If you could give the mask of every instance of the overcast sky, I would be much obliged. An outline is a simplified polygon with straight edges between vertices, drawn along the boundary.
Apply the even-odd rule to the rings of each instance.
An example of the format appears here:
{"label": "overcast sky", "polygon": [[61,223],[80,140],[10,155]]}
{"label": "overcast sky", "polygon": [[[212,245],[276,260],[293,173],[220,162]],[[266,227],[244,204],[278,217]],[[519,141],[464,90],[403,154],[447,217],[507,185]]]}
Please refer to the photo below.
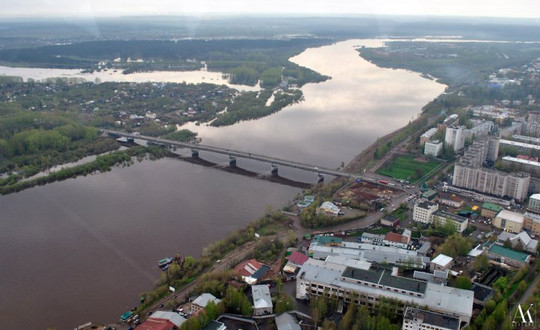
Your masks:
{"label": "overcast sky", "polygon": [[248,14],[305,14],[309,15],[338,14],[374,14],[407,15],[479,16],[500,17],[517,17],[540,18],[540,0],[194,0],[190,1],[180,0],[0,0],[1,11],[0,16],[85,16],[89,17],[106,16],[141,15],[175,15]]}

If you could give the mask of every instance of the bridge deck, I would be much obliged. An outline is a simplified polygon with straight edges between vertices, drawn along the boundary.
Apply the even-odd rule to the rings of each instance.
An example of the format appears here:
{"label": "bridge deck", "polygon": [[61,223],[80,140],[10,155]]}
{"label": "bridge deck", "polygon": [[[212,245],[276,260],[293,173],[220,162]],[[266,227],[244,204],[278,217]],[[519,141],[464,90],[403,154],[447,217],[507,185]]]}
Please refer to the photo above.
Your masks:
{"label": "bridge deck", "polygon": [[123,132],[101,129],[101,132],[109,134],[110,136],[131,138],[136,139],[143,140],[160,144],[169,145],[184,148],[188,148],[201,151],[205,151],[227,155],[234,157],[250,159],[288,167],[296,168],[308,171],[335,176],[346,177],[374,182],[374,179],[368,178],[356,173],[352,173],[334,170],[318,166],[283,159],[275,157],[224,148],[206,145],[175,141],[165,139],[134,134]]}

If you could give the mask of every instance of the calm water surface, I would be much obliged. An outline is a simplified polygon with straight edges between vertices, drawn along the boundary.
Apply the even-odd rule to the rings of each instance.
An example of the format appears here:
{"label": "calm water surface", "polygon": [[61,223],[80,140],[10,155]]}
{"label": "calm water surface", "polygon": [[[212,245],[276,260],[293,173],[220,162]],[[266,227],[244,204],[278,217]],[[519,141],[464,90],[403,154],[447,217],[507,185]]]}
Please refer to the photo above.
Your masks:
{"label": "calm water surface", "polygon": [[[118,168],[108,173],[68,180],[0,198],[0,329],[11,328],[43,329],[50,325],[64,330],[88,321],[105,323],[117,320],[120,314],[137,302],[139,293],[150,290],[159,276],[156,260],[180,251],[183,255],[199,255],[203,247],[262,215],[267,205],[278,207],[291,199],[298,189],[170,159],[138,163],[128,168]],[[309,49],[291,60],[333,78],[328,82],[303,86],[305,100],[269,117],[222,128],[188,125],[203,138],[203,143],[275,156],[332,168],[348,161],[376,139],[404,125],[418,114],[423,106],[442,92],[444,86],[407,71],[382,69],[363,60],[353,46],[381,41],[346,41],[331,46]],[[315,174],[282,168],[279,173],[292,179],[313,181]],[[239,166],[258,171],[268,171],[269,165],[239,159]],[[224,164],[227,158],[201,153],[201,157]]]}

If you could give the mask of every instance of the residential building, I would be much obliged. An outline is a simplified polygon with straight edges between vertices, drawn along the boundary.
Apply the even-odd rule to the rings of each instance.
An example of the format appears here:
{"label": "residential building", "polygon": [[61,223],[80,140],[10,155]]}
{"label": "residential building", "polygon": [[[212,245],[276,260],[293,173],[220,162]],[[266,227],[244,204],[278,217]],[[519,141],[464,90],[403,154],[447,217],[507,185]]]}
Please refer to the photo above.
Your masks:
{"label": "residential building", "polygon": [[209,323],[203,330],[226,330],[227,328],[224,323],[219,321],[213,320],[212,319]]}
{"label": "residential building", "polygon": [[530,174],[524,172],[508,173],[488,168],[473,166],[460,160],[454,167],[453,185],[457,187],[469,189],[501,197],[509,197],[519,201],[526,199],[530,181]]}
{"label": "residential building", "polygon": [[270,269],[270,267],[259,262],[255,259],[251,259],[242,262],[235,267],[234,270],[236,274],[240,275],[245,282],[249,284],[253,284],[266,275]]}
{"label": "residential building", "polygon": [[438,131],[437,128],[431,128],[420,136],[420,143],[421,147],[423,145],[431,139],[437,132]]}
{"label": "residential building", "polygon": [[[302,266],[296,284],[296,299],[307,299],[311,296],[318,296],[329,293],[342,299],[347,303],[361,304],[376,310],[378,302],[384,299],[391,299],[398,302],[397,309],[397,314],[403,314],[408,305],[426,306],[429,310],[458,318],[460,322],[469,323],[472,315],[474,293],[470,291],[398,276],[393,270],[380,267],[373,267],[367,270],[350,267],[340,268],[332,265],[322,264],[313,264],[309,261]],[[355,300],[351,301],[352,293],[355,293]]]}
{"label": "residential building", "polygon": [[538,214],[540,214],[540,194],[534,194],[529,197],[528,211]]}
{"label": "residential building", "polygon": [[283,269],[284,274],[287,278],[289,280],[294,280],[298,271],[303,263],[309,259],[310,258],[306,255],[302,253],[297,251],[293,251],[290,256],[287,257],[288,261],[284,268]]}
{"label": "residential building", "polygon": [[340,209],[338,206],[333,203],[329,201],[326,201],[322,203],[320,207],[318,207],[316,212],[317,214],[321,213],[327,215],[334,216],[338,216]]}
{"label": "residential building", "polygon": [[402,330],[422,330],[426,329],[445,330],[460,330],[460,320],[459,318],[414,307],[407,307],[404,314]]}
{"label": "residential building", "polygon": [[515,233],[518,233],[522,231],[524,224],[524,215],[522,214],[506,210],[501,210],[493,220],[493,226],[508,231]]}
{"label": "residential building", "polygon": [[430,271],[434,272],[435,271],[439,271],[448,270],[452,267],[453,263],[453,258],[449,256],[443,255],[445,254],[440,254],[432,260],[430,264]]}
{"label": "residential building", "polygon": [[424,147],[424,154],[426,155],[430,155],[434,157],[438,157],[442,152],[443,147],[443,143],[438,140],[433,140],[435,141],[429,141],[425,142]]}
{"label": "residential building", "polygon": [[530,212],[525,212],[524,217],[524,229],[528,230],[530,233],[536,236],[540,236],[540,215]]}
{"label": "residential building", "polygon": [[277,316],[276,316],[275,320],[277,328],[277,330],[301,330],[301,328],[296,317],[288,313],[284,313]]}
{"label": "residential building", "polygon": [[520,171],[526,172],[535,177],[540,177],[540,162],[528,159],[524,159],[519,157],[504,156],[506,157],[502,157],[502,163],[505,168],[511,168],[515,170]]}
{"label": "residential building", "polygon": [[449,126],[446,128],[445,139],[445,143],[450,147],[456,152],[464,148],[465,136],[465,131],[464,133],[465,127],[463,126],[455,126],[451,125],[453,126]]}
{"label": "residential building", "polygon": [[476,138],[488,136],[490,134],[491,134],[495,126],[495,125],[492,121],[472,120],[471,121],[474,125],[471,129],[467,129],[466,132],[467,137],[470,138],[476,137]]}
{"label": "residential building", "polygon": [[503,208],[500,206],[492,203],[486,202],[482,204],[481,212],[481,216],[488,218],[494,218]]}
{"label": "residential building", "polygon": [[273,313],[273,305],[268,285],[252,285],[252,290],[253,304],[254,308],[253,310],[254,316],[268,315]]}
{"label": "residential building", "polygon": [[516,251],[496,244],[492,244],[488,251],[488,257],[493,260],[515,267],[520,268],[525,265],[529,263],[530,259],[530,255],[525,253]]}
{"label": "residential building", "polygon": [[148,318],[150,319],[167,320],[178,328],[186,321],[186,319],[175,312],[165,311],[161,311],[159,310],[155,312]]}
{"label": "residential building", "polygon": [[427,201],[422,201],[422,202],[415,204],[413,211],[413,221],[427,224],[431,223],[432,219],[432,214],[436,211],[438,210],[438,204],[436,203],[431,202]]}
{"label": "residential building", "polygon": [[507,241],[509,241],[513,249],[516,249],[519,245],[525,251],[533,254],[537,253],[538,240],[532,239],[527,232],[523,231],[518,234],[514,234],[509,232],[503,231],[497,238],[497,244],[502,245]]}
{"label": "residential building", "polygon": [[213,302],[217,305],[221,300],[209,293],[203,293],[194,300],[191,304],[191,311],[194,313],[204,309],[208,304],[208,303]]}
{"label": "residential building", "polygon": [[445,226],[447,223],[451,223],[453,225],[457,232],[462,233],[467,229],[468,223],[468,219],[464,217],[439,210],[433,213],[432,218],[433,218],[432,222],[437,225],[441,226]]}

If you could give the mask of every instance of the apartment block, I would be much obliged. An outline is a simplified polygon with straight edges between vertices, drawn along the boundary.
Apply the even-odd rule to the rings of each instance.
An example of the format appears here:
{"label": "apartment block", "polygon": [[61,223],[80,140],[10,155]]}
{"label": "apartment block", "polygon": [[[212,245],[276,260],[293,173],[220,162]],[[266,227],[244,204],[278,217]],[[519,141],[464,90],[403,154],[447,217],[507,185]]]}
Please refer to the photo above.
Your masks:
{"label": "apartment block", "polygon": [[413,211],[413,221],[419,222],[423,223],[428,224],[432,222],[432,214],[438,210],[438,204],[436,203],[431,202],[427,201],[423,201],[415,205]]}

